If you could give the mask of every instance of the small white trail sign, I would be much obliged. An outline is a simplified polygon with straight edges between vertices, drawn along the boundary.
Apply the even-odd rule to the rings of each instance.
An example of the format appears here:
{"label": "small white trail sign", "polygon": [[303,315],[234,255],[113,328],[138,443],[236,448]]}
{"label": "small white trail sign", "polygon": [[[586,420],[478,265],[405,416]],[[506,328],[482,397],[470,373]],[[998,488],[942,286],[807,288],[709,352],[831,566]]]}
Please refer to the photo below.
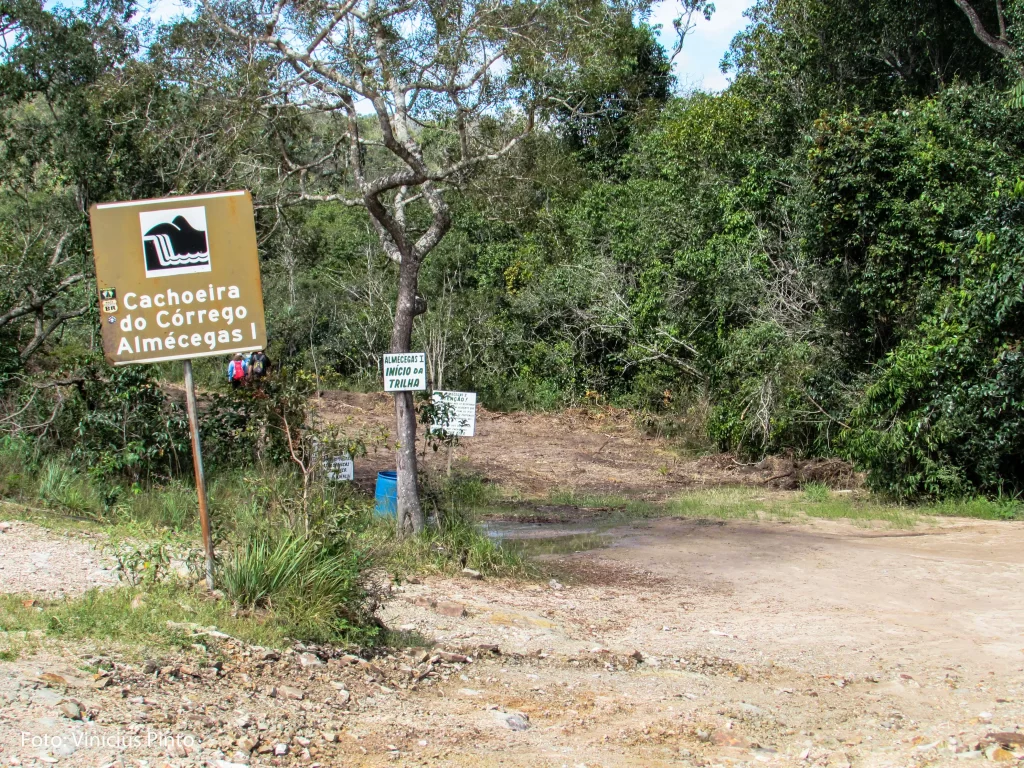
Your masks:
{"label": "small white trail sign", "polygon": [[402,354],[385,354],[383,358],[384,392],[417,391],[426,391],[427,383],[425,353],[404,353]]}
{"label": "small white trail sign", "polygon": [[476,409],[477,394],[473,392],[435,391],[433,395],[434,403],[443,402],[451,405],[451,414],[447,424],[434,423],[430,426],[434,430],[442,430],[448,434],[460,437],[470,437],[475,435]]}
{"label": "small white trail sign", "polygon": [[326,467],[328,480],[332,482],[354,481],[354,462],[349,454],[342,454],[344,455],[334,457],[325,463]]}

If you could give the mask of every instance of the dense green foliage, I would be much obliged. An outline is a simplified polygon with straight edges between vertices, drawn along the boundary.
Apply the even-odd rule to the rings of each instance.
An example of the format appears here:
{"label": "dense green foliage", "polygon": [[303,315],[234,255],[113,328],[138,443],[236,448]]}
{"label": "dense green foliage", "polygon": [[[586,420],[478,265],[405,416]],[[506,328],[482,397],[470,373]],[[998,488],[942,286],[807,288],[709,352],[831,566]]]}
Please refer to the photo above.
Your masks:
{"label": "dense green foliage", "polygon": [[[726,92],[674,94],[665,53],[645,24],[624,24],[603,60],[571,82],[566,102],[585,107],[556,113],[515,152],[461,182],[452,229],[423,268],[420,287],[430,310],[416,321],[415,346],[426,351],[434,387],[475,389],[490,407],[553,408],[595,397],[637,409],[659,428],[751,457],[779,451],[848,457],[866,470],[873,487],[901,497],[1019,494],[1024,488],[1024,368],[1020,348],[1024,326],[1024,114],[1007,94],[1015,86],[1016,64],[980,42],[953,0],[759,0],[723,63],[734,77]],[[328,203],[288,204],[295,180],[278,172],[280,146],[300,156],[328,151],[339,126],[327,115],[258,106],[268,86],[266,61],[217,48],[202,27],[187,23],[146,36],[116,2],[91,6],[88,13],[47,12],[28,0],[0,0],[0,13],[24,45],[0,58],[0,264],[0,314],[50,291],[54,300],[0,325],[0,370],[28,378],[8,378],[8,414],[32,402],[12,432],[37,435],[97,473],[131,482],[168,479],[180,471],[184,432],[174,402],[141,374],[91,375],[75,388],[31,389],[54,372],[95,370],[96,331],[89,290],[85,208],[91,201],[246,185],[257,197],[272,356],[318,376],[337,375],[353,386],[371,386],[391,333],[397,277],[363,211]],[[211,403],[210,461],[225,467],[289,461],[279,416],[296,403],[278,392],[268,402],[217,395]],[[1019,8],[1005,4],[1011,42]],[[444,143],[423,133],[432,152]]]}

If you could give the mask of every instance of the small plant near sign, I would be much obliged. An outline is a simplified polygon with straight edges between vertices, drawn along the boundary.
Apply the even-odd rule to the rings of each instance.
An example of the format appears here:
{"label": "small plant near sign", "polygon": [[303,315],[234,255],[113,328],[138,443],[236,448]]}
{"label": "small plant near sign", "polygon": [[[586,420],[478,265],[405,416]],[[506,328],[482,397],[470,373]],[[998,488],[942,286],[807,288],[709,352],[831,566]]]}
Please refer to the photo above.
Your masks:
{"label": "small plant near sign", "polygon": [[172,545],[165,539],[149,542],[122,542],[109,548],[109,552],[116,563],[118,578],[130,586],[150,585],[158,583],[166,579],[172,571]]}
{"label": "small plant near sign", "polygon": [[330,462],[334,457],[346,455],[354,459],[366,454],[366,444],[361,436],[351,436],[338,425],[328,423],[319,415],[308,396],[314,384],[308,373],[300,371],[288,375],[283,372],[280,378],[289,382],[289,386],[283,387],[271,405],[272,426],[280,430],[284,437],[288,455],[292,463],[299,469],[302,479],[302,494],[303,526],[308,533],[312,523],[310,519],[310,499],[314,485],[328,481]]}
{"label": "small plant near sign", "polygon": [[457,409],[452,403],[435,397],[433,392],[427,391],[417,409],[418,416],[420,423],[424,425],[425,437],[423,452],[425,458],[427,445],[436,453],[442,446],[447,448],[447,474],[451,475],[451,462],[454,449],[459,445],[460,437],[455,420],[457,416]]}
{"label": "small plant near sign", "polygon": [[455,447],[459,444],[459,435],[455,431],[457,414],[455,406],[449,402],[435,398],[432,392],[427,391],[423,396],[417,410],[420,423],[424,425],[426,439],[424,449],[429,445],[435,453],[443,446]]}
{"label": "small plant near sign", "polygon": [[436,453],[442,446],[447,447],[447,474],[451,474],[451,465],[454,449],[459,445],[461,437],[470,437],[475,435],[475,421],[476,393],[468,393],[433,390],[425,393],[417,410],[419,420],[425,427],[425,438],[423,452],[424,458],[428,444]]}

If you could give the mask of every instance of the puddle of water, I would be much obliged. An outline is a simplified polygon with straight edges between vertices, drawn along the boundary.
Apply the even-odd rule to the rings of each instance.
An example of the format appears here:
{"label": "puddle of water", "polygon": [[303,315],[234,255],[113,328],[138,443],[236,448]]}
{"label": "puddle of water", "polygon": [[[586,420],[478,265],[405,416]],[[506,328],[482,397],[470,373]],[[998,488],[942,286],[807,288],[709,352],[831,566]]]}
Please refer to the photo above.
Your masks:
{"label": "puddle of water", "polygon": [[602,548],[609,545],[611,537],[601,532],[600,528],[594,525],[586,526],[575,523],[547,523],[504,521],[490,521],[482,524],[483,529],[489,537],[499,542],[503,546],[514,548],[529,556],[569,554]]}
{"label": "puddle of water", "polygon": [[504,521],[488,521],[482,523],[482,528],[488,537],[498,540],[532,540],[561,538],[596,534],[598,529],[594,526],[583,526],[571,523],[543,523]]}

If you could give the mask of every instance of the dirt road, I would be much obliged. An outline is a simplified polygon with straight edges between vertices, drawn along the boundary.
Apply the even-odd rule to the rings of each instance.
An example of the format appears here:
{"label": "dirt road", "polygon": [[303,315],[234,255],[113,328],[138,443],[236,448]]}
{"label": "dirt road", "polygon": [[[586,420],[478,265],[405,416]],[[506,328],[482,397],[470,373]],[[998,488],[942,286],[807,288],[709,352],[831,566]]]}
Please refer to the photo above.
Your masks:
{"label": "dirt road", "polygon": [[[701,765],[892,766],[959,764],[963,758],[1017,762],[1024,735],[986,736],[1024,730],[1024,611],[1020,599],[1024,524],[949,520],[910,531],[886,532],[840,523],[806,523],[663,520],[620,530],[609,548],[550,559],[558,579],[549,585],[522,585],[466,579],[438,579],[398,587],[383,616],[391,626],[418,633],[460,656],[426,658],[419,648],[366,662],[331,658],[321,665],[302,667],[297,653],[269,660],[257,652],[201,640],[225,665],[212,679],[144,671],[128,658],[115,664],[110,686],[84,693],[48,687],[37,675],[50,667],[82,664],[76,646],[0,666],[0,762],[16,758],[28,766],[34,752],[18,744],[19,733],[92,727],[107,733],[154,727],[193,736],[201,747],[181,753],[158,746],[127,747],[124,757],[177,766],[247,761],[254,765],[637,766]],[[66,765],[98,766],[117,752],[84,747],[58,759]],[[77,697],[94,722],[69,721],[54,710],[62,696]],[[194,655],[160,664],[201,666]],[[289,755],[273,757],[275,744],[287,744]],[[282,686],[294,687],[303,699],[289,698]]]}
{"label": "dirt road", "polygon": [[[528,711],[537,730],[500,739],[492,754],[527,765],[535,754],[563,751],[574,765],[657,765],[682,759],[871,765],[904,765],[952,758],[949,742],[966,754],[988,733],[1024,727],[1024,612],[1017,598],[1024,571],[1019,555],[1024,541],[1024,526],[958,521],[911,533],[875,533],[843,524],[787,525],[663,520],[624,533],[610,549],[563,558],[560,564],[579,584],[510,594],[501,585],[431,585],[420,590],[457,591],[469,601],[471,620],[438,622],[425,611],[395,604],[393,617],[465,642],[497,642],[527,654],[544,653],[555,661],[532,661],[537,680],[518,670],[491,686],[474,681],[487,698]],[[605,648],[615,657],[639,651],[644,660],[636,669],[579,675],[570,659],[601,660]]]}

